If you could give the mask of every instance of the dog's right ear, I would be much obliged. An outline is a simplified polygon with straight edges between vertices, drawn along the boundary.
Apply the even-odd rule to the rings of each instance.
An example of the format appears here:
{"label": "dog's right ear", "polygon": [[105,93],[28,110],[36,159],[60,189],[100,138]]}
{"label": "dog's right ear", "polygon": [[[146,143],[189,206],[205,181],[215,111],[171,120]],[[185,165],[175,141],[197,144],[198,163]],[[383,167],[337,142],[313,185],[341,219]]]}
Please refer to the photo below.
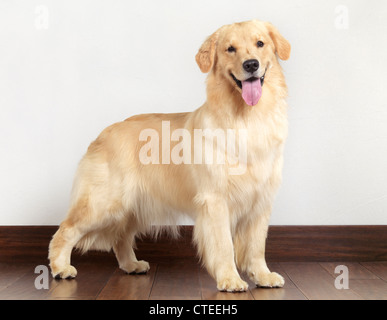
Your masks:
{"label": "dog's right ear", "polygon": [[203,73],[208,73],[212,68],[214,63],[216,47],[219,33],[217,30],[216,32],[206,39],[207,40],[203,43],[195,57],[197,63],[200,69]]}

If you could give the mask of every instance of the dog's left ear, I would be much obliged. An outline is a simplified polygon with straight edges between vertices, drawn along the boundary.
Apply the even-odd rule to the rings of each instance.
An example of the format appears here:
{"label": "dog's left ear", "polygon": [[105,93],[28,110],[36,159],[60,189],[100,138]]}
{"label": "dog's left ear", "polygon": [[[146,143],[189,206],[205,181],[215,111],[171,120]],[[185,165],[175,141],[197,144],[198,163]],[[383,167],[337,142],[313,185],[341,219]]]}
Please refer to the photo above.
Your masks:
{"label": "dog's left ear", "polygon": [[290,44],[280,33],[277,28],[272,25],[271,23],[267,22],[266,21],[266,26],[269,32],[269,34],[275,46],[276,52],[281,60],[288,60],[290,56],[291,49],[291,45]]}
{"label": "dog's left ear", "polygon": [[203,43],[195,57],[197,63],[200,69],[203,73],[208,73],[212,68],[214,63],[216,47],[219,33],[217,30],[216,32],[206,39],[207,40]]}

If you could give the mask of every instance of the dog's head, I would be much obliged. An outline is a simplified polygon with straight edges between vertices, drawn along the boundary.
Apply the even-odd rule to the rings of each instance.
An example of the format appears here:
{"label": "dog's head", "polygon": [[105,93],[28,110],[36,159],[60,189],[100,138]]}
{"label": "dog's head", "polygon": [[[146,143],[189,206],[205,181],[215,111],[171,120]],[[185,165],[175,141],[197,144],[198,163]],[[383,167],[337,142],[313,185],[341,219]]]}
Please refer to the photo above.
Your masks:
{"label": "dog's head", "polygon": [[272,24],[255,20],[223,26],[214,33],[204,42],[196,56],[196,60],[202,72],[215,72],[227,81],[229,85],[235,87],[241,94],[243,99],[248,105],[253,106],[257,104],[262,94],[262,88],[266,74],[277,59],[277,54],[280,59],[285,60],[289,59],[291,47],[289,43]]}

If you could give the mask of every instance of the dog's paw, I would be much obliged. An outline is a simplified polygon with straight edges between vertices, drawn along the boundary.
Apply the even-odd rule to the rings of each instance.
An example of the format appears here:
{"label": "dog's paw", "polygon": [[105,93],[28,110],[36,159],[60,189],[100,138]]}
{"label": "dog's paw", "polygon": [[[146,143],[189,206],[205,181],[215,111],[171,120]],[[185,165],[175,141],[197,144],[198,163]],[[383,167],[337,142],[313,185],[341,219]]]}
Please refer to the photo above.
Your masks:
{"label": "dog's paw", "polygon": [[217,286],[218,290],[222,291],[233,292],[242,292],[247,291],[248,287],[248,284],[240,278],[238,277],[229,277],[231,278],[226,278],[219,281],[218,280]]}
{"label": "dog's paw", "polygon": [[56,267],[52,267],[52,274],[54,278],[61,279],[71,279],[76,277],[77,276],[77,272],[76,268],[70,265],[66,265],[66,266],[60,268]]}
{"label": "dog's paw", "polygon": [[258,287],[269,288],[281,288],[284,286],[285,282],[284,278],[282,276],[275,272],[270,272],[272,273],[260,273],[258,277],[254,277],[254,279],[253,280]]}
{"label": "dog's paw", "polygon": [[120,268],[124,271],[129,274],[144,274],[148,272],[150,268],[150,266],[148,262],[142,260],[140,261],[135,261],[128,263],[124,266],[120,266]]}

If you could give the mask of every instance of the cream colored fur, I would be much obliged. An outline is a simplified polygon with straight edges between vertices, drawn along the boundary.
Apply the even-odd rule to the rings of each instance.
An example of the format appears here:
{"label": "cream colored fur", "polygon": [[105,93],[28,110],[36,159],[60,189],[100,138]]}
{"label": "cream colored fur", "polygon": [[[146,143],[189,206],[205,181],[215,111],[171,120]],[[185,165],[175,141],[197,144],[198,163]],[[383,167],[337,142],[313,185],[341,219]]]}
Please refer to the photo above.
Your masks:
{"label": "cream colored fur", "polygon": [[[287,106],[285,101],[287,89],[277,56],[284,60],[289,59],[290,45],[271,24],[258,21],[250,21],[222,27],[206,40],[195,58],[202,72],[209,72],[207,83],[207,102],[193,113],[138,115],[106,128],[91,145],[79,165],[74,182],[70,207],[67,216],[54,236],[49,247],[49,258],[53,276],[62,278],[75,277],[78,271],[70,264],[72,248],[77,247],[84,251],[92,249],[103,250],[114,250],[121,269],[129,273],[142,273],[150,270],[147,262],[137,260],[133,250],[136,235],[149,233],[156,225],[169,225],[172,232],[177,233],[176,222],[183,211],[195,220],[194,240],[201,258],[208,271],[215,278],[219,290],[230,291],[245,291],[249,285],[239,277],[238,270],[246,272],[255,284],[266,287],[282,287],[285,281],[279,274],[270,272],[265,261],[265,245],[273,198],[281,182],[284,143],[287,135]],[[194,129],[246,129],[248,134],[246,173],[239,175],[229,175],[229,164],[143,164],[139,158],[140,149],[146,143],[139,140],[140,132],[145,129],[154,129],[161,135],[162,121],[170,121],[171,130],[185,128],[194,136]],[[244,77],[242,63],[249,59],[259,59],[261,75],[267,67],[262,96],[257,105],[252,107],[246,105],[241,96],[241,91],[231,77],[230,72],[240,79]],[[231,45],[237,49],[233,55],[226,50]],[[265,45],[261,48],[256,47],[257,40],[263,41]],[[171,142],[171,147],[178,142]]]}

